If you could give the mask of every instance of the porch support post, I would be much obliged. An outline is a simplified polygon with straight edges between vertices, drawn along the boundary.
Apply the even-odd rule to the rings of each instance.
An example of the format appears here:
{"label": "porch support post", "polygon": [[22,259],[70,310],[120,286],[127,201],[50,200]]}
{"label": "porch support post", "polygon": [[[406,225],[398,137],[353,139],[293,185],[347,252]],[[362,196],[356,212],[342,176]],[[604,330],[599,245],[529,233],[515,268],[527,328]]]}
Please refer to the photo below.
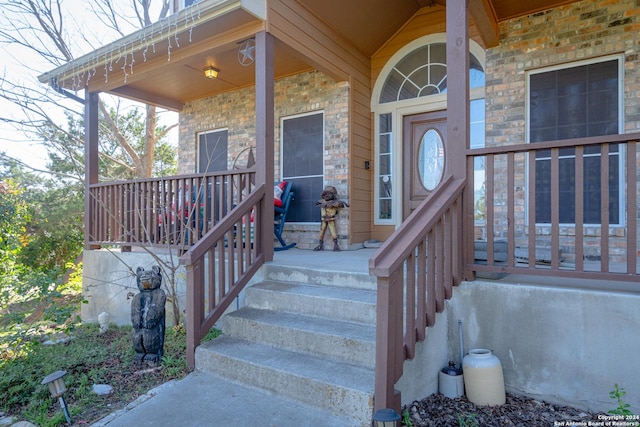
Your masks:
{"label": "porch support post", "polygon": [[[466,161],[466,151],[470,145],[469,120],[470,116],[469,71],[469,21],[468,0],[448,0],[446,6],[446,58],[447,64],[447,109],[448,113],[447,122],[448,153],[446,159],[446,168],[456,179],[461,178],[466,179],[467,168]],[[462,232],[462,265],[466,265],[468,257],[473,245],[473,203],[463,203]],[[468,277],[471,272],[463,271],[463,278]],[[470,200],[471,195],[467,197],[463,195],[463,200]]]}
{"label": "porch support post", "polygon": [[256,102],[256,185],[265,184],[267,193],[261,204],[260,210],[262,219],[260,228],[262,248],[266,262],[273,260],[274,248],[274,207],[271,193],[274,185],[274,41],[273,36],[265,31],[255,34],[255,74],[256,86],[255,90]]}
{"label": "porch support post", "polygon": [[395,384],[402,375],[403,371],[403,364],[405,360],[403,342],[404,338],[403,327],[403,289],[404,277],[401,267],[387,273],[387,277],[378,277],[377,286],[376,325],[376,352],[374,398],[374,412],[380,409],[387,408],[393,409],[401,413],[401,396],[399,391],[395,389]]}
{"label": "porch support post", "polygon": [[99,182],[98,159],[98,124],[99,94],[94,92],[89,92],[87,87],[85,90],[85,110],[84,114],[85,130],[85,139],[84,143],[85,155],[85,192],[84,229],[85,249],[96,249],[89,245],[94,213],[91,207],[93,205],[89,186]]}
{"label": "porch support post", "polygon": [[467,0],[448,0],[446,8],[446,34],[447,78],[447,108],[448,112],[447,125],[447,132],[449,152],[447,156],[447,170],[451,171],[455,178],[464,178],[466,174],[466,150],[469,146],[469,53]]}

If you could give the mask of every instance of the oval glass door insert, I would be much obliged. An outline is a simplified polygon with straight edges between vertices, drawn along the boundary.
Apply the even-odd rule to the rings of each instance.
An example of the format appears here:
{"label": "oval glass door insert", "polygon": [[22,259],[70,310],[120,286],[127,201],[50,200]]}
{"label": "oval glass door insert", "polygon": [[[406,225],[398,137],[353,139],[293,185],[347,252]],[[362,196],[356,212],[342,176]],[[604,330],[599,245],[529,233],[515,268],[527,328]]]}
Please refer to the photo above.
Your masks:
{"label": "oval glass door insert", "polygon": [[441,135],[434,129],[429,129],[423,136],[418,151],[418,170],[422,184],[427,190],[431,191],[436,188],[441,181],[443,176],[445,161],[444,147]]}

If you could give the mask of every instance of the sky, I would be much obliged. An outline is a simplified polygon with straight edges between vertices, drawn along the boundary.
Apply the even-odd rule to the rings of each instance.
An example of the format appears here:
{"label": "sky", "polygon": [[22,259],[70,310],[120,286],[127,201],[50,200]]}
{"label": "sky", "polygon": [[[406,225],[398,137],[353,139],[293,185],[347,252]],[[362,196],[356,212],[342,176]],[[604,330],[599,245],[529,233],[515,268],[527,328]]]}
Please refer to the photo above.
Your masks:
{"label": "sky", "polygon": [[[92,3],[84,0],[62,0],[64,28],[69,34],[74,55],[78,57],[93,50],[87,39],[96,49],[120,37],[112,31],[106,28],[89,8]],[[37,76],[56,67],[26,47],[15,44],[11,45],[0,44],[0,85],[7,87],[7,82],[13,82],[33,88],[42,88],[43,84],[38,81]],[[47,154],[41,142],[31,140],[13,125],[0,120],[0,151],[36,169],[46,169]],[[0,98],[0,116],[19,120],[24,117],[22,108]],[[4,6],[5,0],[0,0],[0,28],[9,28],[13,18]],[[64,114],[61,109],[48,111],[57,123],[65,124]],[[83,107],[76,102],[61,97],[58,101],[81,112]],[[126,0],[119,0],[114,3],[124,8],[130,2]],[[176,115],[164,114],[165,120],[177,121]],[[77,93],[81,98],[85,97],[82,91]],[[127,101],[129,106],[135,105]],[[134,29],[129,27],[129,33]]]}

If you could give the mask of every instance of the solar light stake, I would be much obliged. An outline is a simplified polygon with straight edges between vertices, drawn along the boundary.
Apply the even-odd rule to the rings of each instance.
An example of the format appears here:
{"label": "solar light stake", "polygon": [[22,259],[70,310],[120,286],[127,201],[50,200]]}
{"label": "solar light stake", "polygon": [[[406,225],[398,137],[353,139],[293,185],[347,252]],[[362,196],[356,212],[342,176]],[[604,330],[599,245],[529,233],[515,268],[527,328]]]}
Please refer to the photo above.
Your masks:
{"label": "solar light stake", "polygon": [[381,409],[375,412],[373,416],[373,427],[397,427],[397,422],[401,420],[400,416],[395,410],[386,408],[385,409]]}
{"label": "solar light stake", "polygon": [[41,384],[47,384],[49,388],[50,393],[52,397],[57,398],[65,416],[67,423],[71,425],[71,419],[68,410],[64,401],[63,394],[67,391],[66,386],[62,377],[66,375],[66,371],[58,371],[51,374],[44,378]]}

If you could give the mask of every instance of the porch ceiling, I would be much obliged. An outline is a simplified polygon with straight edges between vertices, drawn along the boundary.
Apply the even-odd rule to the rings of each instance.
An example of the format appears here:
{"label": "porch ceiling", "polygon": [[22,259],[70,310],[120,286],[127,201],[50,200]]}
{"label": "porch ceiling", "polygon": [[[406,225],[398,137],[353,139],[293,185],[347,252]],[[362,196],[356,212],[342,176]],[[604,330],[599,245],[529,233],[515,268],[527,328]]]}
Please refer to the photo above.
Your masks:
{"label": "porch ceiling", "polygon": [[[180,110],[186,102],[254,85],[254,67],[240,65],[239,58],[240,43],[268,27],[268,22],[246,7],[246,0],[203,0],[198,15],[206,10],[209,15],[194,25],[194,13],[186,9],[163,25],[176,29],[175,37],[157,37],[152,47],[157,54],[151,54],[147,37],[148,30],[142,30],[95,51],[73,62],[40,76],[41,82],[51,82],[54,78],[60,87],[70,90],[78,90],[87,84],[91,92],[105,92],[174,110]],[[422,7],[443,7],[447,0],[365,0],[359,1],[329,0],[295,0],[310,11],[367,56],[371,57],[388,40]],[[569,3],[576,0],[469,0],[471,15],[489,45],[497,43],[497,22]],[[276,40],[274,64],[276,79],[313,68],[307,61],[283,43]],[[207,79],[202,71],[208,66],[213,66],[221,70],[217,79]],[[114,62],[113,57],[121,54],[123,48],[125,61]],[[78,84],[80,74],[94,76]],[[114,70],[107,73],[107,68]]]}

